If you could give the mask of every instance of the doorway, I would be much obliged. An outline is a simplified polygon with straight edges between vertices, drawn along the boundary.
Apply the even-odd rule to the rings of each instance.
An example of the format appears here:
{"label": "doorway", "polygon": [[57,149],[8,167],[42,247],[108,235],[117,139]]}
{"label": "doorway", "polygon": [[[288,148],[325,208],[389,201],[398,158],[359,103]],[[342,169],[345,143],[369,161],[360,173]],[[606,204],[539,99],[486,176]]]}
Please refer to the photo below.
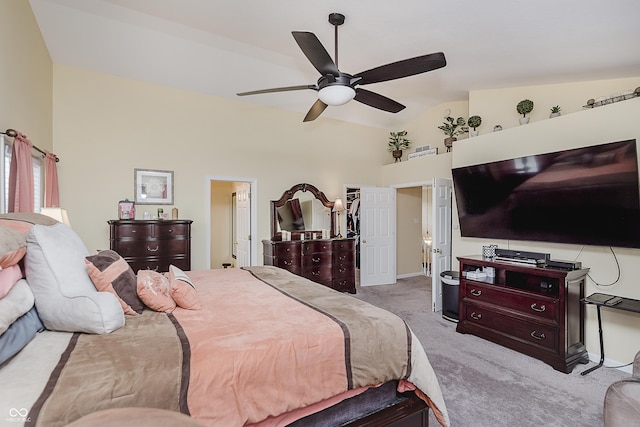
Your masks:
{"label": "doorway", "polygon": [[209,189],[209,196],[207,206],[208,227],[207,232],[208,268],[238,268],[246,266],[255,265],[257,257],[257,244],[252,237],[257,235],[256,209],[252,206],[256,196],[256,188],[257,184],[255,179],[226,177],[208,177],[207,182]]}
{"label": "doorway", "polygon": [[398,220],[397,231],[397,252],[399,277],[408,277],[422,275],[427,275],[431,286],[432,295],[431,308],[436,312],[442,310],[442,287],[439,273],[452,269],[451,245],[452,235],[452,179],[435,178],[424,182],[395,186],[398,194],[397,213]]}

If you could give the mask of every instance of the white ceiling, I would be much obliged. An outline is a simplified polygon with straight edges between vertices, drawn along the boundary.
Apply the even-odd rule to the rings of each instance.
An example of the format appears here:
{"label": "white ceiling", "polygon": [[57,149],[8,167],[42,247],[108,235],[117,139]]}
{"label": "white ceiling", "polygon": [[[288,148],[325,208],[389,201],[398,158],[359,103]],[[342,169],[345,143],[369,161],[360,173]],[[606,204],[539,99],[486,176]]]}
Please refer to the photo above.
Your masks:
{"label": "white ceiling", "polygon": [[396,114],[380,111],[354,101],[341,107],[329,107],[318,120],[327,117],[389,129],[401,128],[429,108],[444,102],[466,100],[470,90],[489,89],[640,76],[640,0],[407,0],[385,1],[325,0],[319,3],[297,0],[29,0],[54,63],[84,68],[209,94],[242,102],[260,104],[299,112],[301,121],[318,94],[312,90],[258,95],[239,98],[237,92],[293,85],[314,84],[319,76],[295,43],[290,31],[310,31],[315,33],[330,54],[334,55],[334,29],[327,19],[330,12],[339,12],[347,17],[339,32],[339,66],[341,71],[353,74],[384,64],[439,51],[445,52],[447,67],[415,76],[365,87],[406,105],[406,109]]}

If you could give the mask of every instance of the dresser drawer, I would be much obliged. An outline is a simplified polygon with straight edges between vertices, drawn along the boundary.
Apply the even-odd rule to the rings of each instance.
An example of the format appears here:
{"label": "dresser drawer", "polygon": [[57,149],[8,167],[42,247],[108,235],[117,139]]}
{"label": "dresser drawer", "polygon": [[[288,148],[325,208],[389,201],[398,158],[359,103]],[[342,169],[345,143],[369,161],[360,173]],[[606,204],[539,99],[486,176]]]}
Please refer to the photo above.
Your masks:
{"label": "dresser drawer", "polygon": [[521,293],[480,283],[467,281],[465,298],[471,301],[479,301],[493,304],[520,312],[527,315],[532,315],[551,320],[557,323],[559,320],[559,311],[558,302],[556,299],[533,295],[524,295]]}
{"label": "dresser drawer", "polygon": [[124,257],[142,257],[149,256],[153,257],[168,256],[177,256],[186,254],[189,246],[189,241],[185,239],[176,239],[174,240],[147,240],[143,241],[129,240],[124,240],[116,242],[115,251]]}
{"label": "dresser drawer", "polygon": [[302,245],[302,249],[304,256],[311,253],[326,252],[330,252],[332,248],[332,242],[329,240],[310,240],[308,241],[304,241]]}
{"label": "dresser drawer", "polygon": [[333,278],[331,286],[332,288],[338,291],[345,292],[356,293],[355,286],[355,276],[350,277],[338,278]]}
{"label": "dresser drawer", "polygon": [[332,278],[332,269],[330,264],[325,265],[321,265],[308,267],[303,267],[303,276],[310,279],[314,281],[318,281],[331,282]]}
{"label": "dresser drawer", "polygon": [[464,305],[464,309],[460,316],[468,322],[479,325],[521,342],[541,347],[558,353],[559,346],[558,343],[559,332],[558,328],[539,324],[535,322],[529,322],[494,312],[485,307],[472,304]]}
{"label": "dresser drawer", "polygon": [[332,253],[315,253],[313,254],[305,254],[302,258],[302,265],[304,269],[323,265],[322,266],[326,265],[331,269],[332,259]]}
{"label": "dresser drawer", "polygon": [[112,229],[112,238],[118,239],[125,238],[144,239],[153,236],[153,231],[154,225],[149,223],[143,223],[139,224],[131,223],[122,224]]}
{"label": "dresser drawer", "polygon": [[334,240],[333,243],[333,250],[336,251],[346,252],[351,251],[352,253],[355,249],[355,240],[353,239],[346,239],[344,240]]}
{"label": "dresser drawer", "polygon": [[124,258],[135,272],[142,270],[150,270],[158,272],[168,272],[171,264],[185,271],[190,271],[190,263],[188,259],[179,257],[173,258]]}
{"label": "dresser drawer", "polygon": [[163,238],[173,238],[177,236],[186,237],[190,237],[189,232],[190,226],[186,224],[179,224],[167,223],[160,221],[154,226],[154,237],[162,239]]}
{"label": "dresser drawer", "polygon": [[295,274],[300,275],[302,270],[302,267],[300,261],[300,257],[292,256],[279,256],[274,258],[274,265],[280,268],[285,269]]}
{"label": "dresser drawer", "polygon": [[288,257],[297,256],[299,257],[301,253],[301,245],[297,242],[292,241],[288,242],[279,242],[273,245],[273,256],[284,256]]}
{"label": "dresser drawer", "polygon": [[355,253],[353,252],[333,252],[332,255],[334,265],[346,265],[353,264],[355,259]]}

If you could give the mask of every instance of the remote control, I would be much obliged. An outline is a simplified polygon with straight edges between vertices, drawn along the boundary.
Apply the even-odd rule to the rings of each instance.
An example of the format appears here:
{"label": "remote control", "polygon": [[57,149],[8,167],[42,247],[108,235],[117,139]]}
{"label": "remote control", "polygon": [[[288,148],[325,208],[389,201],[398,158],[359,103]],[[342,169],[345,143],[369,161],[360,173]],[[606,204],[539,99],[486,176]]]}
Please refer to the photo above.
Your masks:
{"label": "remote control", "polygon": [[605,302],[605,305],[612,306],[616,305],[623,301],[624,300],[620,297],[615,297]]}

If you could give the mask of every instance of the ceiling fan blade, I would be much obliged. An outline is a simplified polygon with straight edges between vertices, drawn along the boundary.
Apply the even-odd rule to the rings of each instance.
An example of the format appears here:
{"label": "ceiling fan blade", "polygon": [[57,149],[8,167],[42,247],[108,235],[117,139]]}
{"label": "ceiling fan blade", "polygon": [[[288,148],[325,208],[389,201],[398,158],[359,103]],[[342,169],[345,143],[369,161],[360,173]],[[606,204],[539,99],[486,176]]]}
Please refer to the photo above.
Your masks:
{"label": "ceiling fan blade", "polygon": [[379,94],[360,88],[356,88],[356,95],[354,99],[359,102],[378,109],[394,113],[396,113],[404,109],[405,106],[391,99]]}
{"label": "ceiling fan blade", "polygon": [[300,32],[294,31],[292,34],[297,43],[305,55],[312,64],[323,76],[329,74],[336,76],[339,76],[339,71],[333,60],[316,36],[310,32]]}
{"label": "ceiling fan blade", "polygon": [[279,92],[292,91],[310,89],[314,90],[318,90],[317,85],[297,85],[299,86],[294,86],[275,88],[259,90],[245,92],[237,93],[237,96],[243,96],[259,94]]}
{"label": "ceiling fan blade", "polygon": [[327,107],[327,104],[326,104],[319,99],[312,105],[312,106],[305,117],[303,121],[304,122],[312,121],[316,119]]}
{"label": "ceiling fan blade", "polygon": [[353,76],[355,78],[360,77],[358,84],[362,85],[398,79],[430,71],[443,67],[447,64],[443,52],[438,52],[392,63],[381,66],[359,73]]}

